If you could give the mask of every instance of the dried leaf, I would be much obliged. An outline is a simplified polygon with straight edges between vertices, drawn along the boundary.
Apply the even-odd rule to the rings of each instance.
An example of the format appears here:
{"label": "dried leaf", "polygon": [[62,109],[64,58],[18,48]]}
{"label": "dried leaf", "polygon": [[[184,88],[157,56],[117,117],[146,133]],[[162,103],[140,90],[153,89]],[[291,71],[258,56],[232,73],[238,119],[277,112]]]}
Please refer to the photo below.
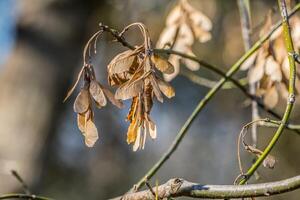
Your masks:
{"label": "dried leaf", "polygon": [[102,88],[102,90],[110,102],[114,105],[121,109],[121,108],[125,107],[124,106],[121,100],[119,100],[115,99],[114,94],[112,92],[105,88]]}
{"label": "dried leaf", "polygon": [[175,92],[172,86],[166,82],[162,80],[158,79],[157,80],[157,81],[159,88],[166,97],[171,98],[175,96]]}
{"label": "dried leaf", "polygon": [[270,108],[274,108],[278,102],[279,98],[278,93],[275,86],[272,86],[271,88],[267,90],[264,96],[264,99],[263,100],[265,105]]}
{"label": "dried leaf", "polygon": [[81,113],[79,114],[86,112],[88,109],[90,104],[89,93],[87,89],[83,88],[78,95],[75,100],[73,108],[75,113]]}
{"label": "dried leaf", "polygon": [[136,120],[135,120],[131,122],[128,128],[127,135],[127,143],[130,144],[134,142],[135,142],[137,136],[137,132],[138,128]]}
{"label": "dried leaf", "polygon": [[119,54],[112,59],[108,66],[108,71],[110,75],[115,74],[122,73],[128,71],[133,66],[131,65],[137,64],[136,62],[137,60],[135,52],[132,51],[132,50],[128,50]]}
{"label": "dried leaf", "polygon": [[139,95],[140,92],[142,92],[143,86],[143,80],[141,79],[130,84],[126,83],[119,87],[116,92],[115,94],[115,98],[118,99],[126,100],[134,97]]}
{"label": "dried leaf", "polygon": [[206,31],[210,31],[212,28],[212,23],[210,19],[206,16],[205,15],[198,11],[194,12],[193,11],[190,15],[190,21],[191,19],[194,25],[195,26],[200,27],[204,30]]}
{"label": "dried leaf", "polygon": [[280,65],[276,62],[272,56],[268,56],[270,57],[267,57],[265,65],[265,73],[270,76],[270,77],[272,81],[276,81],[280,82],[282,79],[282,74],[280,69]]}
{"label": "dried leaf", "polygon": [[264,69],[265,61],[263,60],[257,60],[257,62],[255,66],[254,67],[250,69],[249,74],[249,83],[253,83],[257,82],[261,80],[264,74]]}
{"label": "dried leaf", "polygon": [[85,128],[86,124],[85,115],[83,114],[77,114],[77,124],[79,129],[83,134],[85,132]]}
{"label": "dried leaf", "polygon": [[289,94],[286,86],[284,83],[281,82],[276,85],[279,92],[284,99],[288,99]]}
{"label": "dried leaf", "polygon": [[257,52],[253,53],[241,66],[240,69],[243,70],[248,70],[252,65],[253,67],[253,65],[255,61],[257,56]]}
{"label": "dried leaf", "polygon": [[154,78],[154,75],[150,75],[149,77],[153,90],[154,93],[158,101],[161,101],[159,102],[163,103],[163,99],[160,88],[159,88],[156,78]]}
{"label": "dried leaf", "polygon": [[148,122],[149,130],[148,128],[150,136],[152,139],[156,139],[157,135],[156,125],[150,120]]}
{"label": "dried leaf", "polygon": [[93,80],[91,80],[89,88],[89,91],[91,95],[97,104],[97,106],[102,107],[104,107],[107,103],[106,97],[105,96],[100,85],[97,81]]}
{"label": "dried leaf", "polygon": [[152,57],[151,55],[151,60],[154,64],[157,69],[166,74],[170,74],[174,73],[174,66],[169,62],[160,56],[158,55],[153,55]]}
{"label": "dried leaf", "polygon": [[140,147],[142,143],[141,138],[142,140],[141,135],[141,130],[142,132],[141,127],[138,127],[137,130],[137,134],[133,147],[133,151],[137,151]]}
{"label": "dried leaf", "polygon": [[172,45],[174,41],[174,40],[178,27],[177,25],[171,25],[173,26],[169,26],[165,28],[162,32],[159,37],[159,39],[156,45],[159,48],[165,48],[166,45]]}
{"label": "dried leaf", "polygon": [[167,17],[166,21],[166,25],[168,26],[178,23],[178,22],[180,19],[182,15],[180,6],[177,5],[177,6],[173,8]]}
{"label": "dried leaf", "polygon": [[95,125],[92,121],[93,120],[88,120],[86,123],[86,128],[84,134],[85,138],[85,142],[86,146],[91,147],[93,147],[95,143],[98,139],[98,133],[97,129]]}
{"label": "dried leaf", "polygon": [[173,79],[179,74],[180,70],[180,60],[179,62],[180,57],[175,55],[171,55],[169,58],[169,62],[172,63],[173,67],[174,65],[174,73],[170,74],[165,74],[163,75],[165,80],[169,82],[170,81]]}
{"label": "dried leaf", "polygon": [[269,155],[264,159],[263,164],[263,166],[270,169],[274,169],[276,162],[276,160],[274,156],[270,155]]}

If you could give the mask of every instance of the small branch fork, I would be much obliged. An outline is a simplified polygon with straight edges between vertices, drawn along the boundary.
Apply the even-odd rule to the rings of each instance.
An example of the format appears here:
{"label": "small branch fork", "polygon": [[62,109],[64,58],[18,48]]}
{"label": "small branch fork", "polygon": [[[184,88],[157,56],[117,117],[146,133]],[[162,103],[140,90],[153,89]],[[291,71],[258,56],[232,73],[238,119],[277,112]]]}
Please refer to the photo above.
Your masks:
{"label": "small branch fork", "polygon": [[[300,175],[295,177],[280,181],[267,183],[255,184],[239,186],[237,185],[204,185],[197,183],[190,182],[183,179],[177,178],[171,179],[163,185],[158,186],[157,190],[157,194],[160,199],[166,199],[174,197],[182,197],[205,198],[210,199],[239,198],[254,197],[269,196],[287,192],[295,190],[300,188]],[[150,190],[146,190],[138,192],[125,194],[124,196],[115,198],[112,200],[155,200],[155,198]]]}

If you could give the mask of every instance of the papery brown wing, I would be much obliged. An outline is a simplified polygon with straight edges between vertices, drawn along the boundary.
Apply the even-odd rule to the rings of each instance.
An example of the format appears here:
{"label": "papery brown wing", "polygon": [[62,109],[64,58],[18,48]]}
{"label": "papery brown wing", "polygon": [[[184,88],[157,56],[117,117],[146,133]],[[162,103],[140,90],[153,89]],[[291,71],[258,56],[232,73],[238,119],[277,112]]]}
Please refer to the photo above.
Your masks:
{"label": "papery brown wing", "polygon": [[127,135],[127,143],[130,144],[135,142],[137,135],[137,130],[138,128],[136,120],[135,120],[131,122],[128,128]]}
{"label": "papery brown wing", "polygon": [[64,102],[68,99],[73,92],[77,85],[83,72],[85,68],[84,66],[83,66],[78,74],[77,78],[74,84],[71,89],[68,90],[70,91],[68,91],[66,96],[63,101]]}
{"label": "papery brown wing", "polygon": [[157,83],[157,81],[155,77],[153,77],[155,76],[151,74],[150,76],[149,74],[149,79],[151,83],[153,90],[154,93],[158,101],[161,101],[159,102],[163,103],[163,98],[161,92]]}
{"label": "papery brown wing", "polygon": [[102,90],[101,86],[100,85],[97,81],[93,80],[91,80],[89,88],[89,91],[91,95],[95,101],[97,106],[102,107],[104,107],[107,103],[107,101],[103,91]]}
{"label": "papery brown wing", "polygon": [[249,83],[255,83],[259,81],[263,78],[264,72],[264,70],[265,60],[259,60],[258,58],[256,65],[252,68],[250,70],[248,75]]}
{"label": "papery brown wing", "polygon": [[86,124],[86,128],[84,134],[85,138],[85,142],[86,146],[91,147],[93,147],[95,143],[98,139],[98,132],[96,127],[92,120],[88,120]]}
{"label": "papery brown wing", "polygon": [[169,62],[165,59],[160,56],[154,54],[154,55],[151,56],[151,60],[154,64],[157,69],[166,74],[170,74],[174,73],[174,66]]}
{"label": "papery brown wing", "polygon": [[143,142],[143,138],[141,134],[142,134],[142,131],[141,126],[138,126],[137,129],[137,133],[135,141],[133,147],[133,151],[137,151],[140,147],[141,149],[141,146]]}
{"label": "papery brown wing", "polygon": [[121,100],[119,100],[115,99],[114,94],[112,92],[105,88],[102,88],[103,91],[106,96],[111,103],[121,109],[121,108],[125,107],[124,106]]}
{"label": "papery brown wing", "polygon": [[86,122],[85,118],[85,114],[77,114],[77,124],[79,129],[83,134],[85,132]]}
{"label": "papery brown wing", "polygon": [[127,116],[127,121],[128,119],[131,123],[133,120],[136,116],[136,112],[138,105],[138,97],[134,97],[131,104],[130,110]]}
{"label": "papery brown wing", "polygon": [[267,90],[264,96],[264,99],[263,100],[265,105],[270,108],[274,108],[278,102],[279,98],[278,93],[275,86],[273,86]]}
{"label": "papery brown wing", "polygon": [[143,86],[143,80],[141,79],[139,80],[138,80],[129,84],[127,83],[124,84],[117,89],[115,94],[115,98],[118,99],[126,100],[134,97],[139,95],[140,92],[142,92]]}
{"label": "papery brown wing", "polygon": [[128,50],[119,54],[114,58],[112,60],[109,64],[108,67],[108,71],[110,75],[124,72],[128,71],[132,66],[133,64],[137,64],[137,62],[136,53],[131,50]]}
{"label": "papery brown wing", "polygon": [[265,73],[270,76],[270,77],[272,81],[276,81],[280,82],[282,79],[282,74],[279,63],[275,61],[275,59],[271,56],[270,56],[266,59],[265,66]]}
{"label": "papery brown wing", "polygon": [[168,83],[162,80],[158,79],[157,80],[157,81],[159,88],[166,97],[171,98],[175,96],[175,91],[173,87]]}
{"label": "papery brown wing", "polygon": [[276,164],[276,158],[274,156],[270,155],[269,155],[264,159],[263,164],[263,166],[270,169],[274,169],[274,168]]}
{"label": "papery brown wing", "polygon": [[74,112],[82,114],[83,113],[87,111],[89,107],[90,104],[89,93],[87,89],[83,88],[78,95],[75,100],[73,108],[74,110]]}

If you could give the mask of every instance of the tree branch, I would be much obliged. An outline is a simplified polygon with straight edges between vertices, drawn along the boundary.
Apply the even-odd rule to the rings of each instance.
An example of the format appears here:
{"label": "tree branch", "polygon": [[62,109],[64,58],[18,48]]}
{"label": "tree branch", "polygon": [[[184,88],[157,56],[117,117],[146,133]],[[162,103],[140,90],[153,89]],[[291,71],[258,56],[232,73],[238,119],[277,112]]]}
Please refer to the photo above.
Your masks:
{"label": "tree branch", "polygon": [[295,100],[295,85],[296,69],[294,57],[295,53],[291,36],[289,23],[288,20],[288,15],[285,0],[278,0],[278,4],[281,12],[283,28],[284,38],[285,45],[287,50],[290,68],[289,87],[289,97],[287,103],[286,109],[282,119],[282,122],[278,128],[272,139],[262,154],[251,167],[247,172],[244,177],[240,182],[239,184],[245,184],[261,164],[268,155],[279,139],[283,132],[285,127],[285,125],[288,121],[290,117],[293,107]]}
{"label": "tree branch", "polygon": [[[258,197],[265,196],[269,196],[283,193],[295,190],[300,188],[300,176],[295,176],[295,177],[275,182],[257,184],[245,185],[241,186],[235,185],[204,185],[197,183],[190,182],[183,179],[177,178],[171,179],[163,185],[158,186],[157,191],[158,191],[157,196],[161,199],[165,199],[173,197],[182,197],[205,198],[214,199],[235,198]],[[150,190],[145,190],[140,192],[125,194],[124,196],[115,198],[112,200],[155,200],[155,197]]]}
{"label": "tree branch", "polygon": [[27,199],[42,200],[55,200],[53,199],[41,196],[25,194],[19,194],[15,193],[17,194],[8,194],[0,195],[0,199],[2,200],[3,199]]}

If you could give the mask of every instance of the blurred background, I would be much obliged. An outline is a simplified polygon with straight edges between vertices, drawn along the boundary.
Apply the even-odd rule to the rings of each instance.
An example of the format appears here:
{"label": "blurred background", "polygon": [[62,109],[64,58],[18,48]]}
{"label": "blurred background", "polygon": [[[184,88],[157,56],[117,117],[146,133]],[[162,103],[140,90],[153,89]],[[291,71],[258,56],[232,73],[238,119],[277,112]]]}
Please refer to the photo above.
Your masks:
{"label": "blurred background", "polygon": [[[100,138],[93,149],[86,147],[82,136],[76,125],[76,114],[72,111],[75,94],[65,103],[61,103],[82,65],[82,50],[87,40],[98,28],[99,21],[120,30],[129,23],[140,21],[146,24],[150,32],[153,42],[156,42],[163,27],[167,14],[177,1],[173,0],[100,0],[0,0],[0,7],[0,147],[0,193],[22,192],[20,184],[11,174],[10,170],[15,169],[24,179],[33,193],[58,199],[105,199],[123,194],[154,164],[167,149],[179,130],[198,102],[209,89],[198,85],[182,76],[176,77],[171,84],[176,88],[176,97],[161,104],[156,101],[151,115],[158,127],[158,138],[154,141],[147,140],[145,149],[134,153],[125,141],[128,124],[125,120],[130,102],[126,102],[126,106],[122,111],[111,105],[96,111],[95,121],[99,130]],[[243,125],[251,120],[249,102],[238,89],[221,90],[198,116],[177,150],[150,182],[154,185],[156,179],[160,184],[173,177],[183,177],[188,180],[205,184],[232,184],[239,172],[236,153],[238,135]],[[226,1],[218,0],[189,0],[194,6],[208,16],[213,22],[212,40],[204,44],[196,43],[193,50],[198,57],[217,66],[225,72],[243,53],[244,49],[241,34],[238,8],[235,0]],[[260,180],[252,179],[252,182],[265,182],[287,178],[300,173],[300,137],[292,132],[286,131],[271,153],[279,160],[274,170],[259,168]],[[109,35],[105,35],[98,41],[98,52],[93,61],[98,79],[106,86],[106,66],[115,55],[125,49],[120,44],[114,43]],[[277,1],[273,0],[263,1],[251,0],[253,26],[260,25],[269,9],[277,7]],[[275,129],[259,128],[259,147],[262,149],[270,139]],[[280,199],[299,200],[300,191],[286,193],[269,199]],[[202,68],[195,73],[213,80],[218,80],[218,76]],[[247,153],[242,153],[245,168],[251,165],[252,156]],[[300,114],[298,104],[294,109],[292,121],[299,124]],[[127,33],[127,39],[134,44],[140,39],[135,32]],[[282,113],[286,103],[282,102],[276,110]],[[245,72],[239,72],[235,78],[245,77]],[[268,116],[265,112],[261,111],[261,116]],[[256,39],[258,34],[253,34]]]}

